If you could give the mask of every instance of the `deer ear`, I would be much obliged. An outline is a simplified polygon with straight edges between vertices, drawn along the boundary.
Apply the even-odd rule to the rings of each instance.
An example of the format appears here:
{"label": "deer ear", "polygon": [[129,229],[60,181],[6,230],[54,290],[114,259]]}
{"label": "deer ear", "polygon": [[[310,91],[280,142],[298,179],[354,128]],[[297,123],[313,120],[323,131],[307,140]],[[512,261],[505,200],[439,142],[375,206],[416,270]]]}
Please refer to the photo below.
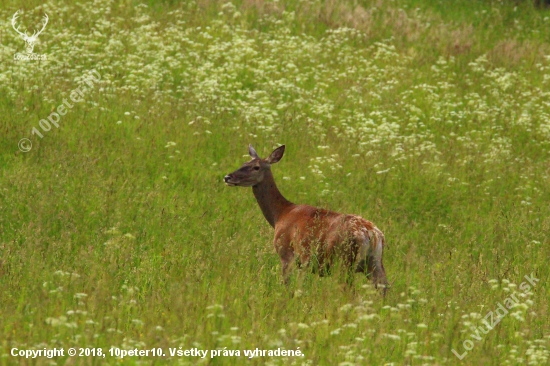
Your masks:
{"label": "deer ear", "polygon": [[251,157],[256,159],[260,159],[260,158],[257,153],[256,151],[250,143],[249,146],[249,153]]}
{"label": "deer ear", "polygon": [[268,164],[272,164],[276,163],[280,161],[284,154],[285,149],[285,145],[282,145],[273,151],[270,156],[266,159],[266,161]]}

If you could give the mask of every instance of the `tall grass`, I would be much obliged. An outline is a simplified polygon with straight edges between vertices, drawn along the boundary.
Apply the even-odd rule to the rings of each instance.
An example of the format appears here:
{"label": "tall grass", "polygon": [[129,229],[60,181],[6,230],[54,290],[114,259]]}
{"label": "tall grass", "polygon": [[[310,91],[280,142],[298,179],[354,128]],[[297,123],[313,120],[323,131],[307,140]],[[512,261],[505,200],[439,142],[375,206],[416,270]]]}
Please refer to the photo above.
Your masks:
{"label": "tall grass", "polygon": [[[549,12],[526,3],[445,1],[282,1],[116,2],[102,0],[86,3],[3,2],[0,12],[0,133],[0,364],[91,364],[95,363],[360,365],[395,364],[544,365],[549,363],[548,269],[550,222],[549,156],[550,118]],[[280,189],[289,200],[361,215],[375,223],[386,235],[385,267],[392,287],[385,299],[360,275],[349,289],[339,275],[320,278],[306,270],[294,273],[289,288],[281,284],[280,263],[272,245],[273,233],[249,190],[224,187],[221,178],[246,160],[247,144],[252,142],[262,157],[283,142],[287,147],[284,159],[272,169]],[[10,356],[12,349],[91,347],[131,349],[163,348],[167,357],[79,357],[27,360]],[[47,62],[14,61],[13,53],[24,52],[24,42],[11,28],[11,16],[23,5],[20,22],[31,30],[46,11],[51,19],[33,52],[47,54]],[[102,76],[70,110],[41,138],[31,134],[81,84],[92,68]],[[493,329],[476,341],[484,317],[513,295],[519,300]],[[171,357],[168,350],[182,348],[241,350],[241,357]],[[300,349],[304,357],[259,357],[246,361],[242,349]],[[532,273],[540,281],[528,291],[519,285]],[[17,147],[20,138],[29,138],[33,148],[24,154]],[[460,361],[452,350],[462,355],[471,340],[473,347]]]}

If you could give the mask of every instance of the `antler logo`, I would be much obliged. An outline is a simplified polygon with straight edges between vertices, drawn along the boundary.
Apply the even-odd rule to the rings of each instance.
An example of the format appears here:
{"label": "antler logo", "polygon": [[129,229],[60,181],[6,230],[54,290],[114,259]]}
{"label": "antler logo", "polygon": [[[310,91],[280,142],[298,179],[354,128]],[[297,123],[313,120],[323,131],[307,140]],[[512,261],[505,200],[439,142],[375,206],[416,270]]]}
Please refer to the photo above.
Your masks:
{"label": "antler logo", "polygon": [[16,25],[17,19],[19,15],[19,10],[13,16],[11,21],[13,29],[21,36],[26,43],[26,50],[28,54],[32,54],[39,35],[43,32],[48,22],[48,15],[45,13],[43,20],[43,24],[42,28],[38,31],[35,30],[31,36],[28,35],[26,31],[24,33],[20,31]]}

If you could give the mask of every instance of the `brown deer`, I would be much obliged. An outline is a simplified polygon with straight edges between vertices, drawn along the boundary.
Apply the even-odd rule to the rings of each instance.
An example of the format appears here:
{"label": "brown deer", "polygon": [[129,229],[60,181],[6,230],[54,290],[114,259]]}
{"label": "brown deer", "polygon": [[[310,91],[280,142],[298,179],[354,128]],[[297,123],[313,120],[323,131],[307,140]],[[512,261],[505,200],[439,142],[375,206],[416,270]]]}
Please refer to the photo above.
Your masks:
{"label": "brown deer", "polygon": [[384,294],[388,283],[382,261],[385,239],[383,233],[372,223],[356,215],[348,215],[306,205],[290,203],[278,190],[271,171],[271,165],[280,161],[286,149],[283,145],[274,150],[268,158],[261,159],[253,147],[249,144],[249,153],[252,159],[234,172],[225,176],[224,181],[229,186],[251,187],[259,205],[266,219],[275,230],[274,245],[282,263],[283,281],[288,285],[289,267],[296,255],[302,265],[311,263],[318,266],[321,275],[329,269],[335,256],[340,257],[348,269],[357,272],[364,272],[371,277],[376,287],[384,287]]}

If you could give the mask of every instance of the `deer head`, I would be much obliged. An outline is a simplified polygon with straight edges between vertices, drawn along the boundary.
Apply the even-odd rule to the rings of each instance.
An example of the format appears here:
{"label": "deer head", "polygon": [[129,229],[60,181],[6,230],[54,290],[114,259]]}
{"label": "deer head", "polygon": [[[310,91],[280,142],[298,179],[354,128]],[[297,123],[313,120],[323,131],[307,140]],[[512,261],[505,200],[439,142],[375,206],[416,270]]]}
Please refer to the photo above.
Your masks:
{"label": "deer head", "polygon": [[12,16],[12,26],[15,31],[21,36],[26,43],[26,50],[28,54],[32,53],[38,37],[42,32],[45,28],[48,22],[48,16],[46,13],[43,19],[43,24],[42,28],[38,31],[35,30],[31,36],[26,33],[21,32],[16,26],[16,22],[19,15],[19,10]]}
{"label": "deer head", "polygon": [[229,186],[234,186],[251,187],[261,183],[264,179],[266,171],[270,171],[271,165],[280,161],[283,156],[285,149],[285,145],[283,145],[274,150],[269,157],[265,159],[261,159],[250,143],[249,148],[249,153],[252,158],[249,162],[245,162],[238,170],[225,176],[224,179],[225,183]]}

